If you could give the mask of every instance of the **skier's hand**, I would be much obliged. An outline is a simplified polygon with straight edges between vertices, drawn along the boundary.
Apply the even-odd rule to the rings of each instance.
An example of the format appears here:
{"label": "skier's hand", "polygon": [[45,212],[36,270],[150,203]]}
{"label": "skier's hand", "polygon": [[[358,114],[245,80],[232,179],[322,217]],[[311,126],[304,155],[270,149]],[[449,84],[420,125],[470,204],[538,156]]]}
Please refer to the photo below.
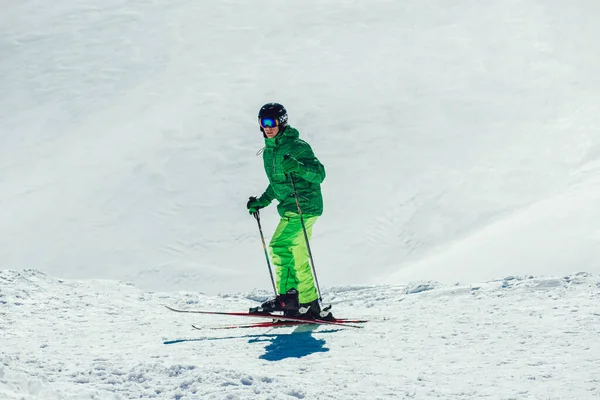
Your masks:
{"label": "skier's hand", "polygon": [[281,165],[284,173],[286,174],[293,173],[300,173],[305,165],[299,161],[291,155],[289,154],[288,154],[284,156],[284,159]]}
{"label": "skier's hand", "polygon": [[254,214],[259,210],[269,205],[266,203],[266,201],[260,199],[253,196],[252,195],[247,203],[247,208],[252,216]]}

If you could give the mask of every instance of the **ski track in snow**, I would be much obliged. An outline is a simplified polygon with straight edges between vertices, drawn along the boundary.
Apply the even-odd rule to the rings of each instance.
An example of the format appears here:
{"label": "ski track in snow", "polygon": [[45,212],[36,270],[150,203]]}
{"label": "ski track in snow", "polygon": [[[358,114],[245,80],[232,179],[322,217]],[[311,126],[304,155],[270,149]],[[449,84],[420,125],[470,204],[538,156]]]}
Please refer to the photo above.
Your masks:
{"label": "ski track in snow", "polygon": [[600,276],[581,273],[564,277],[511,277],[474,286],[447,286],[432,282],[419,282],[398,286],[346,286],[327,289],[324,301],[332,304],[338,317],[370,318],[364,329],[344,329],[329,326],[225,331],[192,331],[190,323],[210,326],[243,320],[228,317],[183,315],[167,311],[162,304],[192,309],[244,310],[262,296],[258,293],[211,296],[188,292],[146,293],[125,282],[96,280],[81,281],[56,279],[34,270],[1,270],[0,275],[0,329],[3,346],[0,355],[0,399],[119,399],[144,398],[191,399],[376,399],[398,398],[425,399],[592,399],[600,397],[600,309]]}

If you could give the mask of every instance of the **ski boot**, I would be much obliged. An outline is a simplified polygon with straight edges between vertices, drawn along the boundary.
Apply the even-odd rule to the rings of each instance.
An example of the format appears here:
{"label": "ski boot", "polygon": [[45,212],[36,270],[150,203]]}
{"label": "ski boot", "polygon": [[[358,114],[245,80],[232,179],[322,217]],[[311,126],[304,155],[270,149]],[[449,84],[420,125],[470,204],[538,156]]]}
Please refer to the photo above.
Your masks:
{"label": "ski boot", "polygon": [[265,302],[260,305],[262,306],[250,308],[250,313],[271,313],[277,311],[283,311],[284,315],[288,315],[292,313],[297,313],[299,306],[298,295],[298,291],[295,289],[289,289],[285,294],[276,296],[276,297]]}
{"label": "ski boot", "polygon": [[295,316],[309,317],[314,319],[318,319],[322,320],[331,321],[335,319],[333,315],[330,310],[331,309],[331,305],[321,309],[318,299],[308,303],[301,303],[298,312]]}

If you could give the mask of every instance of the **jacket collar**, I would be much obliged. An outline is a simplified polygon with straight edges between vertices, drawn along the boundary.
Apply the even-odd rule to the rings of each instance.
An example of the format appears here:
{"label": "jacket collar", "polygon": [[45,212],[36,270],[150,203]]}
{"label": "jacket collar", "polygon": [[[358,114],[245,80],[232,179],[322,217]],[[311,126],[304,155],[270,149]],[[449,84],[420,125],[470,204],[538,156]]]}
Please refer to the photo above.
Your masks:
{"label": "jacket collar", "polygon": [[286,126],[286,128],[276,136],[273,138],[265,138],[265,145],[268,147],[277,147],[287,140],[299,138],[299,131],[294,128],[290,126]]}

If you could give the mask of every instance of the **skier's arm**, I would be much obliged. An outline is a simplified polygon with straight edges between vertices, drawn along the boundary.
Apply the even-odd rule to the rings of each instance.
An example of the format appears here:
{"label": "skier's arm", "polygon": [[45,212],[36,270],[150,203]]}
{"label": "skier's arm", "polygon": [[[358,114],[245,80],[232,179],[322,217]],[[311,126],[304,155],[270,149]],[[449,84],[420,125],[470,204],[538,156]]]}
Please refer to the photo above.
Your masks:
{"label": "skier's arm", "polygon": [[298,176],[307,181],[313,183],[317,183],[319,184],[323,182],[326,176],[325,169],[322,163],[315,156],[310,146],[305,142],[300,142],[295,151],[290,154],[301,163],[301,167],[298,172]]}
{"label": "skier's arm", "polygon": [[269,184],[264,193],[260,196],[259,200],[263,203],[265,207],[271,203],[274,199],[275,197],[275,193],[273,189],[271,184]]}

